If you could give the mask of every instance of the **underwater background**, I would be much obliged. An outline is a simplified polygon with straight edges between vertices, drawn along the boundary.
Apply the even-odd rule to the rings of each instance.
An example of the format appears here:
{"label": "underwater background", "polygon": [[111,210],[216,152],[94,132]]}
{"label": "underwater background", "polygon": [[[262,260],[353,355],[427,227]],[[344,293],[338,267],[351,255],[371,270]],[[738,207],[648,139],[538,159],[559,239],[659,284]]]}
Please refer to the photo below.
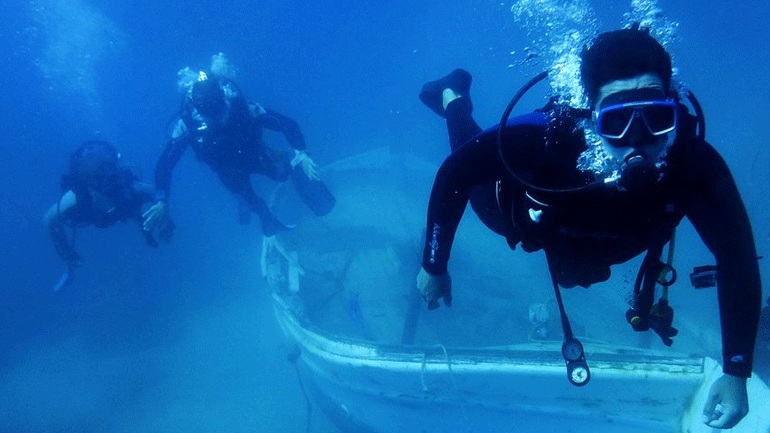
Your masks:
{"label": "underwater background", "polygon": [[[171,204],[177,228],[172,244],[149,249],[133,224],[78,230],[77,248],[84,260],[72,284],[59,294],[50,290],[64,269],[41,222],[44,211],[60,196],[59,181],[71,151],[83,140],[98,138],[112,142],[148,182],[181,98],[175,85],[180,68],[206,69],[213,54],[225,53],[247,98],[296,119],[302,128],[312,157],[320,166],[385,145],[439,165],[448,150],[444,125],[416,98],[422,84],[461,66],[473,74],[474,115],[483,128],[494,124],[519,86],[551,64],[543,22],[564,23],[560,13],[578,7],[590,9],[598,32],[619,28],[630,5],[626,2],[425,0],[370,2],[257,0],[161,2],[138,1],[102,2],[83,0],[2,0],[0,46],[4,81],[0,95],[0,239],[0,432],[182,432],[335,432],[319,409],[308,418],[307,404],[273,315],[271,300],[258,266],[262,237],[258,225],[238,225],[236,201],[220,184],[217,178],[188,151],[175,170]],[[770,251],[770,61],[770,10],[765,1],[663,0],[657,3],[677,32],[669,47],[680,80],[698,96],[707,117],[707,138],[728,161],[749,212],[760,256]],[[685,222],[677,254],[688,263],[705,264],[714,261]],[[698,297],[715,325],[715,295],[689,291],[685,296]],[[551,12],[550,18],[517,19],[511,7]],[[517,110],[529,110],[544,103],[542,94],[528,95]],[[770,277],[767,257],[760,262],[766,299]],[[268,190],[274,185],[254,176],[260,188]]]}

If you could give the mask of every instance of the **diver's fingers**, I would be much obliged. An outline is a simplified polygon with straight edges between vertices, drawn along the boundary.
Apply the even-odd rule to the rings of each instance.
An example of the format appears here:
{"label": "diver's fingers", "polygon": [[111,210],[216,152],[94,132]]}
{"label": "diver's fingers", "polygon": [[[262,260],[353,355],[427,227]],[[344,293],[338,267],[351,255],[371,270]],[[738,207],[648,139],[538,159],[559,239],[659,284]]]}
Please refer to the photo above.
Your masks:
{"label": "diver's fingers", "polygon": [[305,171],[306,176],[311,180],[319,180],[319,177],[316,171],[311,168],[306,168]]}
{"label": "diver's fingers", "polygon": [[321,180],[318,172],[317,164],[311,159],[308,157],[302,161],[303,170],[308,178],[312,180]]}
{"label": "diver's fingers", "polygon": [[704,423],[710,427],[720,429],[726,428],[725,426],[729,423],[730,417],[727,413],[715,412],[710,420]]}
{"label": "diver's fingers", "polygon": [[144,231],[149,231],[155,228],[158,223],[164,218],[166,214],[166,210],[165,205],[161,202],[157,202],[142,214],[143,222],[142,226]]}
{"label": "diver's fingers", "polygon": [[157,207],[153,206],[142,214],[142,216],[144,219],[144,224],[147,225],[152,224],[156,221],[160,219],[161,213]]}
{"label": "diver's fingers", "polygon": [[315,180],[320,180],[320,176],[317,165],[314,163],[313,163],[310,169],[310,177]]}
{"label": "diver's fingers", "polygon": [[742,414],[740,408],[729,405],[717,404],[717,405],[712,414],[710,421],[705,423],[710,427],[720,429],[730,429],[736,425],[741,420],[745,414]]}
{"label": "diver's fingers", "polygon": [[719,403],[719,396],[716,394],[710,394],[704,406],[703,411],[703,415],[702,420],[705,424],[710,425],[720,418],[723,414],[721,410],[721,406]]}
{"label": "diver's fingers", "polygon": [[151,231],[154,227],[158,219],[157,214],[153,214],[147,215],[146,214],[142,216],[146,219],[143,220],[142,227],[144,231]]}
{"label": "diver's fingers", "polygon": [[159,201],[154,204],[142,214],[142,217],[148,219],[157,219],[165,215],[166,209],[166,205],[163,201]]}

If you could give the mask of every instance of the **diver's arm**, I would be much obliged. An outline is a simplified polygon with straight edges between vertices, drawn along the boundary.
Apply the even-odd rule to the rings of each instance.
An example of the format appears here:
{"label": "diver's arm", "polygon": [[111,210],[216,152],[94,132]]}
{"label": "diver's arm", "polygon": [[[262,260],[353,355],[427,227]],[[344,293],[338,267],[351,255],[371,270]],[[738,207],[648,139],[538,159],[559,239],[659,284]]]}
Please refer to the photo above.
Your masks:
{"label": "diver's arm", "polygon": [[422,264],[425,271],[433,275],[445,274],[455,234],[468,202],[471,189],[475,186],[501,179],[504,175],[505,169],[499,157],[496,144],[496,131],[490,130],[478,136],[458,149],[445,159],[436,175],[430,197],[427,214],[426,235]]}
{"label": "diver's arm", "polygon": [[44,225],[48,228],[56,253],[70,266],[74,266],[79,265],[80,257],[70,242],[66,234],[64,220],[65,214],[77,204],[77,197],[73,191],[69,190],[46,212],[44,219]]}
{"label": "diver's arm", "polygon": [[155,228],[157,228],[158,239],[167,243],[171,240],[175,226],[170,217],[167,204],[163,201],[155,202],[146,212],[141,213],[142,207],[147,203],[153,203],[156,199],[157,195],[153,185],[137,180],[133,184],[133,188],[137,197],[137,205],[140,212],[136,217],[142,230],[142,233],[147,243],[152,247],[158,247],[158,243],[153,233]]}
{"label": "diver's arm", "polygon": [[153,202],[156,198],[156,194],[155,187],[152,185],[143,181],[135,180],[132,185],[133,188],[138,197],[141,204]]}
{"label": "diver's arm", "polygon": [[320,180],[320,175],[319,170],[315,162],[309,156],[306,152],[307,146],[303,135],[297,122],[286,116],[271,110],[266,109],[260,105],[252,103],[250,107],[251,114],[254,119],[257,126],[280,132],[282,132],[290,146],[294,149],[294,155],[291,161],[292,168],[299,166],[303,171],[307,177],[313,180]]}
{"label": "diver's arm", "polygon": [[259,109],[256,113],[255,120],[259,126],[275,131],[281,132],[285,137],[291,147],[299,151],[305,151],[307,147],[304,136],[297,122],[294,120],[284,115],[257,105]]}
{"label": "diver's arm", "polygon": [[735,183],[724,160],[711,146],[703,146],[702,155],[692,159],[702,174],[695,177],[700,180],[695,185],[687,215],[709,250],[714,254],[717,266],[717,287],[723,346],[723,371],[731,375],[746,378],[751,375],[755,340],[757,334],[761,305],[761,285],[755,244],[750,221]]}
{"label": "diver's arm", "polygon": [[187,128],[183,121],[179,119],[176,124],[171,136],[158,159],[155,170],[155,191],[154,196],[155,204],[142,214],[143,221],[142,228],[145,232],[150,232],[167,219],[168,209],[168,199],[170,191],[173,169],[180,159],[189,145],[192,138],[187,132]]}
{"label": "diver's arm", "polygon": [[155,173],[155,199],[159,201],[167,201],[170,191],[172,176],[174,168],[190,144],[190,136],[183,121],[179,119],[173,130],[171,138],[167,142],[156,164]]}

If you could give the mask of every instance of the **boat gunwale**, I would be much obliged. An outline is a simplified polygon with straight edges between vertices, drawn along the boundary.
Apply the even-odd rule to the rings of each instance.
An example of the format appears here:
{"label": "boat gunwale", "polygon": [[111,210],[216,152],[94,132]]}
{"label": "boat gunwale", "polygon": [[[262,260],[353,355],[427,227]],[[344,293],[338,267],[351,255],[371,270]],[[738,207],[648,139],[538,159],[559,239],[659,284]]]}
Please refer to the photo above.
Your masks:
{"label": "boat gunwale", "polygon": [[[565,369],[561,351],[561,342],[538,342],[499,346],[484,346],[478,347],[431,345],[410,345],[367,341],[347,336],[333,334],[310,323],[293,312],[288,303],[279,294],[273,294],[277,316],[284,331],[290,333],[293,340],[307,351],[316,356],[354,365],[401,370],[418,368],[422,370],[440,368],[445,370],[449,363],[456,370],[509,370],[524,369],[531,373],[537,370]],[[593,371],[601,371],[605,374],[615,372],[625,375],[637,373],[647,376],[662,376],[687,374],[703,375],[705,358],[697,355],[675,354],[669,355],[627,347],[586,344],[586,355]]]}

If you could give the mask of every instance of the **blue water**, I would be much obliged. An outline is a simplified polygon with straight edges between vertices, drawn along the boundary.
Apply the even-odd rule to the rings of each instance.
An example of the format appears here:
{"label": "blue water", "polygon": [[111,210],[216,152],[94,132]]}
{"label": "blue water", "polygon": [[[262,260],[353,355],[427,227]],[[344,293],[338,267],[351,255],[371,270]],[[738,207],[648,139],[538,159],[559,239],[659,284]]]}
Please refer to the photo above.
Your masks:
{"label": "blue water", "polygon": [[[58,182],[69,152],[83,139],[102,138],[112,141],[148,181],[172,116],[180,103],[175,74],[181,67],[207,68],[210,56],[223,51],[238,70],[237,80],[248,97],[296,119],[304,130],[312,157],[321,165],[386,144],[439,163],[447,151],[443,126],[416,98],[422,83],[462,66],[474,73],[475,116],[483,126],[496,122],[510,95],[543,65],[517,66],[531,42],[509,12],[512,2],[465,0],[448,2],[397,0],[382,2],[290,2],[279,0],[210,2],[96,2],[85,0],[4,0],[0,36],[3,84],[0,93],[0,179],[0,357],[0,432],[252,431],[305,432],[305,401],[283,347],[259,270],[258,253],[261,243],[258,227],[237,225],[237,204],[207,168],[186,154],[175,171],[172,203],[177,230],[173,243],[156,250],[147,248],[133,225],[119,225],[108,230],[84,229],[78,233],[78,249],[85,260],[66,289],[54,294],[52,289],[65,268],[54,252],[40,218],[59,195]],[[680,23],[677,40],[669,47],[684,82],[697,94],[707,115],[709,139],[730,164],[751,217],[760,255],[770,251],[770,131],[770,49],[770,11],[765,0],[723,1],[660,1],[668,17]],[[617,28],[626,4],[594,1],[600,30]],[[685,236],[679,254],[696,265],[712,259],[694,235]],[[317,409],[309,426],[312,431],[333,431]],[[761,262],[765,288],[770,274],[767,258]]]}

